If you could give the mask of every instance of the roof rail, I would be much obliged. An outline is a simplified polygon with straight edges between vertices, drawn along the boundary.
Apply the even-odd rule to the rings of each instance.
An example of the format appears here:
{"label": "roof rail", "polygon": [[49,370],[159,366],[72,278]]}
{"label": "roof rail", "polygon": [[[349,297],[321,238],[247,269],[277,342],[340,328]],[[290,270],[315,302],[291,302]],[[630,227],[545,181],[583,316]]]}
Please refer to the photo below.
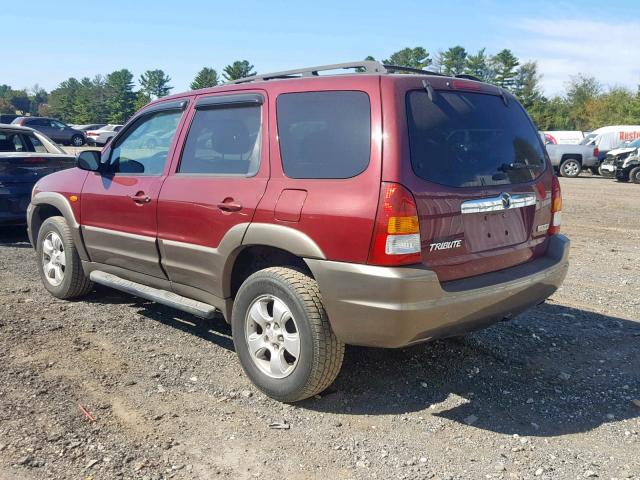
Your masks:
{"label": "roof rail", "polygon": [[297,69],[256,75],[242,78],[225,83],[228,84],[238,84],[247,83],[255,81],[305,77],[310,77],[319,76],[319,72],[344,69],[355,69],[358,73],[377,74],[400,72],[412,73],[425,75],[444,76],[443,74],[436,72],[409,67],[383,64],[377,61],[369,60],[362,60],[364,61],[341,63]]}
{"label": "roof rail", "polygon": [[267,80],[289,78],[318,76],[320,71],[325,71],[345,69],[357,69],[364,73],[385,73],[386,71],[383,65],[376,61],[363,60],[365,61],[342,63],[311,67],[277,72],[257,75],[243,78],[227,82],[227,84],[236,84],[245,83],[262,80]]}

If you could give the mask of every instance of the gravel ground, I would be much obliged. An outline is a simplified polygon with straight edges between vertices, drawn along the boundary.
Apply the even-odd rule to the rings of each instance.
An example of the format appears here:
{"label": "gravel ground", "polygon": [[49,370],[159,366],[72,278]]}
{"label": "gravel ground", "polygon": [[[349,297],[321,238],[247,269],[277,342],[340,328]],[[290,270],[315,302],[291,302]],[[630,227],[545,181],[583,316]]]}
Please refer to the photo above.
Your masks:
{"label": "gravel ground", "polygon": [[36,273],[34,254],[21,230],[4,230],[0,236],[0,479],[234,478],[340,479],[615,478],[640,478],[640,187],[588,176],[561,181],[565,200],[563,231],[573,239],[572,265],[565,285],[546,303],[515,319],[474,334],[400,350],[348,348],[342,372],[333,386],[321,395],[294,406],[275,403],[252,387],[243,374],[235,356],[228,326],[221,320],[206,321],[103,288],[78,302],[59,301],[46,294]]}

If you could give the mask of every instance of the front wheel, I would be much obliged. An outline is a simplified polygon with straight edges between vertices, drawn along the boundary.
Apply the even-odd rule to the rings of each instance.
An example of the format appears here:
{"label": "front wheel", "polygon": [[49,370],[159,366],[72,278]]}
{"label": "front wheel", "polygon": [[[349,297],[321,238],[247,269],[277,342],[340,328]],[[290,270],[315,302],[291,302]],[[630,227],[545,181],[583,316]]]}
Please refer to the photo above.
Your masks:
{"label": "front wheel", "polygon": [[80,146],[84,145],[85,141],[83,137],[80,135],[74,135],[71,139],[71,144],[76,147],[80,147]]}
{"label": "front wheel", "polygon": [[84,295],[93,289],[93,285],[82,269],[81,262],[73,241],[71,231],[63,217],[50,217],[44,221],[39,230],[37,241],[38,269],[45,288],[54,296],[61,299],[68,299]]}
{"label": "front wheel", "polygon": [[629,178],[632,182],[636,184],[640,184],[640,166],[636,167],[635,167],[630,171],[629,176]]}
{"label": "front wheel", "polygon": [[564,160],[560,166],[560,175],[564,177],[573,178],[578,177],[580,173],[582,168],[580,162],[575,159],[568,159]]}
{"label": "front wheel", "polygon": [[333,383],[340,370],[344,354],[344,344],[338,340],[332,330],[321,300],[317,282],[307,274],[292,268],[272,267],[254,273],[241,286],[235,299],[232,316],[232,326],[234,345],[245,373],[258,388],[274,399],[285,402],[297,402],[321,392]]}

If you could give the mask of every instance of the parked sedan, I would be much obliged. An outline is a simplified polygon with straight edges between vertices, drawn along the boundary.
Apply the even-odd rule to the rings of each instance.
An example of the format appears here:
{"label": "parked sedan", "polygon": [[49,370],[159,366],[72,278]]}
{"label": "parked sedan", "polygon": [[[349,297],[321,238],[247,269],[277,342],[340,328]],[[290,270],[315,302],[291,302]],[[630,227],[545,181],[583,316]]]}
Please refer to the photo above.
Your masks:
{"label": "parked sedan", "polygon": [[108,124],[97,123],[93,123],[95,124],[73,124],[69,126],[75,129],[86,132],[90,130],[95,130],[100,129],[106,126]]}
{"label": "parked sedan", "polygon": [[56,119],[45,117],[24,117],[19,117],[12,121],[12,124],[29,127],[39,131],[54,141],[61,144],[69,144],[78,147],[86,144],[86,138],[84,132],[73,128]]}
{"label": "parked sedan", "polygon": [[119,132],[122,127],[122,125],[109,124],[99,129],[91,130],[86,132],[88,144],[100,145],[104,145],[113,137]]}
{"label": "parked sedan", "polygon": [[0,124],[0,225],[21,224],[26,224],[26,209],[29,203],[33,186],[41,178],[50,173],[75,166],[75,156],[67,154],[48,138],[35,130],[15,125],[8,125]]}

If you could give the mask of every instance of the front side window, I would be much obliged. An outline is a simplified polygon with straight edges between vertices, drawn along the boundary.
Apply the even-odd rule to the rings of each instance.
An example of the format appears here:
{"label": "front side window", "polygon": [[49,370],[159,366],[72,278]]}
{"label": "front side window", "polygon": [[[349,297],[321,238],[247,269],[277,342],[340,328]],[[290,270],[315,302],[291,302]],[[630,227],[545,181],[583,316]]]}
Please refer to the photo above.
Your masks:
{"label": "front side window", "polygon": [[330,178],[341,179],[353,177],[363,172],[369,164],[371,145],[371,111],[369,98],[366,93],[357,91],[325,91],[281,94],[277,100],[277,115],[278,133],[283,167],[285,175],[291,178]]}
{"label": "front side window", "polygon": [[247,176],[256,175],[260,164],[261,152],[261,107],[253,105],[204,109],[196,110],[185,144],[178,172],[185,174],[232,175]]}
{"label": "front side window", "polygon": [[407,92],[406,100],[411,162],[415,174],[420,178],[443,185],[455,187],[477,187],[528,182],[537,177],[545,168],[545,157],[539,136],[521,106],[512,100],[506,105],[500,96],[456,91],[436,92],[431,99],[425,90]]}
{"label": "front side window", "polygon": [[125,137],[117,142],[111,150],[109,170],[113,174],[159,175],[163,172],[171,143],[182,115],[182,110],[171,110],[157,112],[140,118],[128,131]]}

